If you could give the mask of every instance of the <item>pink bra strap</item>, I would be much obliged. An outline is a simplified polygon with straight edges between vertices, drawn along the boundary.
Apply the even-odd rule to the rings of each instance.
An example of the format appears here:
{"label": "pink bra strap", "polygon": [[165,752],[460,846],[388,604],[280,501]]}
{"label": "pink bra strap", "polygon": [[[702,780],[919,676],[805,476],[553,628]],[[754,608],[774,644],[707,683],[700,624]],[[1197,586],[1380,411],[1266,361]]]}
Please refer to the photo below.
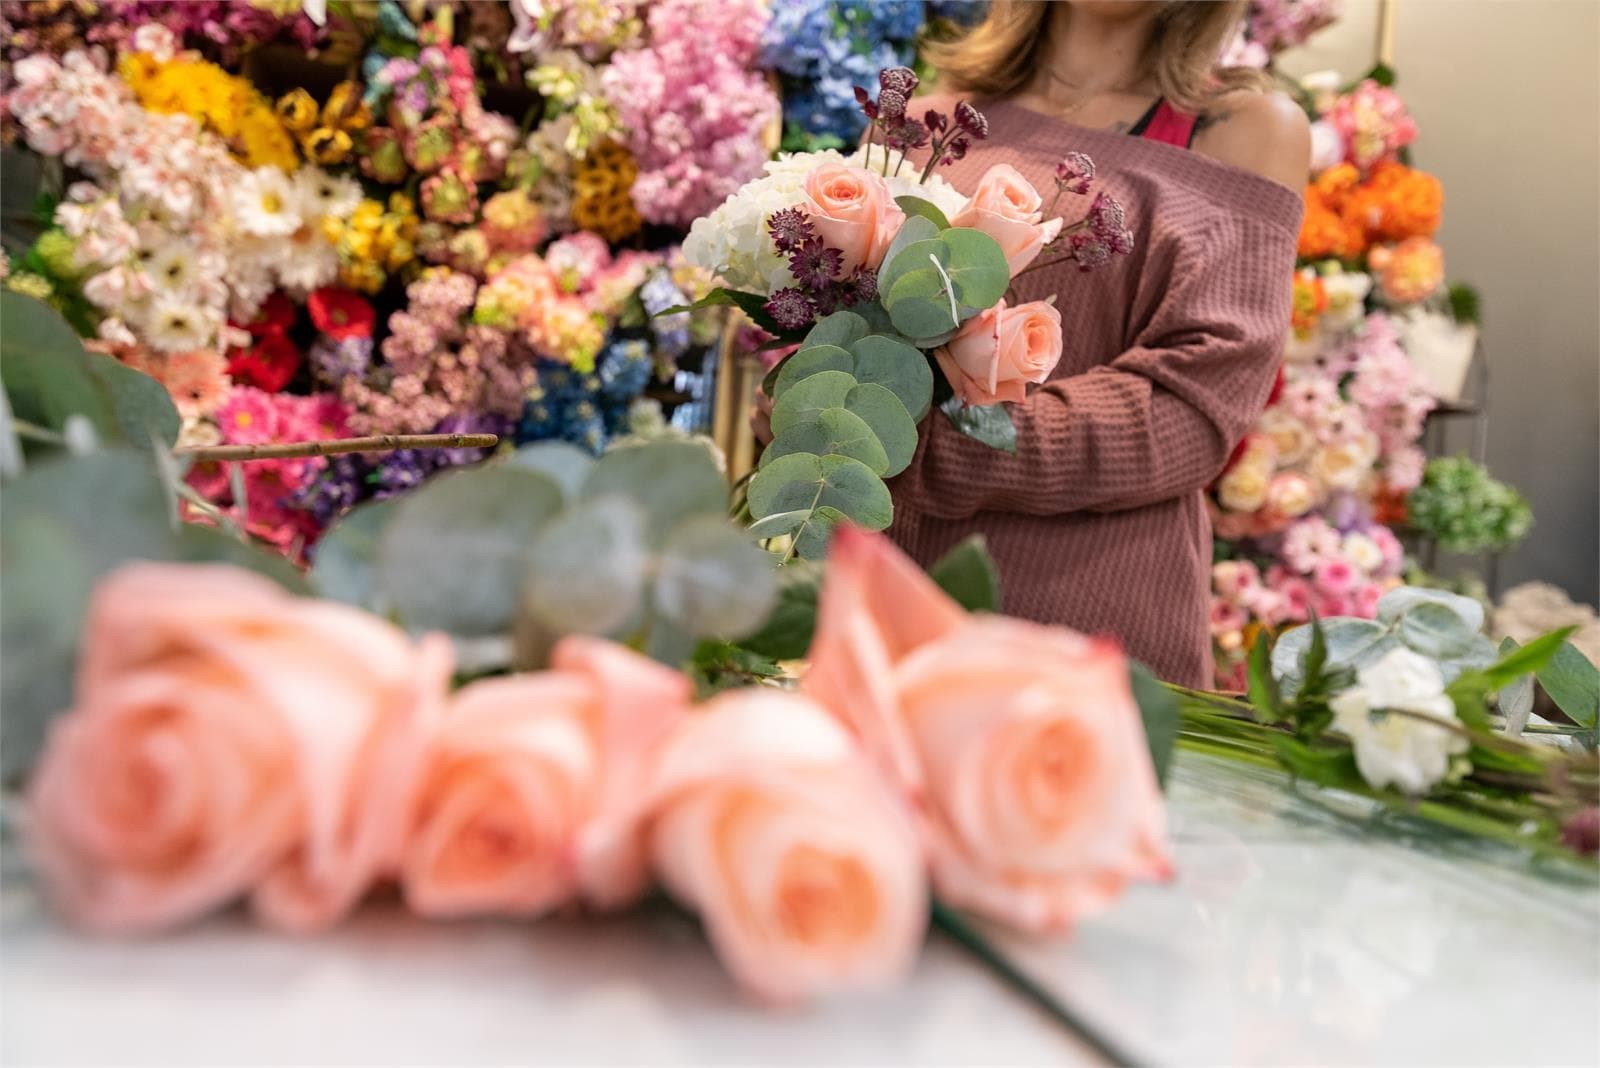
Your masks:
{"label": "pink bra strap", "polygon": [[1180,112],[1170,106],[1166,101],[1162,100],[1140,136],[1144,138],[1169,144],[1181,148],[1188,148],[1193,138],[1198,117]]}

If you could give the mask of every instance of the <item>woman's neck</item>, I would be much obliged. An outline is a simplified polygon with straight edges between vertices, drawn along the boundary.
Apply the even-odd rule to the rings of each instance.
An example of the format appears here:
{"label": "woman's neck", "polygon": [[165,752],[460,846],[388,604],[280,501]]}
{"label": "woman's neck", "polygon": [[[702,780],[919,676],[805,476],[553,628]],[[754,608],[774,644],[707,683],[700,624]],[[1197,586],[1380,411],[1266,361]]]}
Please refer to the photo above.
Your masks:
{"label": "woman's neck", "polygon": [[1148,5],[1136,5],[1131,13],[1121,4],[1115,18],[1098,13],[1092,4],[1061,3],[1055,6],[1047,30],[1045,47],[1033,89],[1047,98],[1070,103],[1091,94],[1138,92],[1149,78],[1146,59],[1156,5],[1149,5],[1150,14],[1140,10]]}

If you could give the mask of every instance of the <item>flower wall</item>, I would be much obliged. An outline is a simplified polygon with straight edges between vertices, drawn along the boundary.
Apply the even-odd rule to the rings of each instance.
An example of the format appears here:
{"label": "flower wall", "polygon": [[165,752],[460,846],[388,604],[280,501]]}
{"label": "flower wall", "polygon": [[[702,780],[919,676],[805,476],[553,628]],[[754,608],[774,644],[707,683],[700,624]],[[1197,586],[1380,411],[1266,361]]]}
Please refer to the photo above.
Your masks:
{"label": "flower wall", "polygon": [[[758,0],[589,0],[430,4],[69,2],[5,3],[4,134],[8,148],[43,159],[38,233],[8,236],[7,287],[49,300],[89,343],[164,383],[185,418],[181,444],[246,444],[365,435],[488,431],[517,442],[555,438],[595,451],[632,424],[659,422],[646,393],[677,402],[675,425],[693,430],[706,413],[704,355],[721,325],[710,313],[651,316],[697,298],[710,281],[684,263],[675,244],[690,222],[761,170],[779,101],[756,62],[770,15]],[[399,494],[440,470],[483,458],[482,449],[400,451],[192,468],[190,484],[262,538],[299,557],[335,517],[363,499]]]}
{"label": "flower wall", "polygon": [[[1209,493],[1216,540],[1211,626],[1218,653],[1219,686],[1243,688],[1245,652],[1261,630],[1335,616],[1373,617],[1381,594],[1401,583],[1405,555],[1395,528],[1405,522],[1407,497],[1423,480],[1426,458],[1420,445],[1427,417],[1440,401],[1426,368],[1443,349],[1471,353],[1475,311],[1468,290],[1445,288],[1443,254],[1433,237],[1441,222],[1443,192],[1438,179],[1409,165],[1408,150],[1419,132],[1385,67],[1348,85],[1331,73],[1313,76],[1294,88],[1312,120],[1313,156],[1283,368],[1266,409]],[[1247,29],[1227,53],[1234,63],[1267,67],[1273,54],[1299,43],[1338,16],[1338,5],[1324,0],[1253,2]]]}

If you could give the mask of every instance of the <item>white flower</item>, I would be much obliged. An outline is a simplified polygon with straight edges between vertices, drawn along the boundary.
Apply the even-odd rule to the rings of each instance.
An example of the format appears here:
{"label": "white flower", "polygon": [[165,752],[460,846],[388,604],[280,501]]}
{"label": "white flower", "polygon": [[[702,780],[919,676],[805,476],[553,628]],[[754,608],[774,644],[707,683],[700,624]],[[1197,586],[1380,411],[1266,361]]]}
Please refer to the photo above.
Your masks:
{"label": "white flower", "polygon": [[[1392,786],[1414,797],[1425,794],[1448,773],[1452,757],[1468,751],[1469,739],[1451,729],[1458,723],[1453,703],[1444,692],[1444,679],[1435,663],[1404,647],[1394,649],[1374,663],[1358,670],[1357,685],[1330,700],[1337,727],[1352,741],[1358,768],[1364,779],[1375,788]],[[1409,715],[1393,715],[1389,709],[1424,715],[1449,726],[1438,726]]]}
{"label": "white flower", "polygon": [[[885,181],[894,197],[914,196],[932,203],[948,218],[955,216],[966,206],[967,198],[937,174],[931,175],[927,183],[919,183],[920,168],[895,151],[890,151],[888,158],[888,176]],[[849,163],[869,168],[873,173],[882,173],[885,149],[880,145],[860,148],[847,159]]]}
{"label": "white flower", "polygon": [[332,175],[308,164],[296,173],[294,181],[303,220],[310,224],[317,225],[324,216],[347,219],[361,201],[363,195],[361,186],[351,178]]}
{"label": "white flower", "polygon": [[1323,284],[1328,306],[1320,319],[1325,328],[1340,331],[1347,331],[1365,321],[1365,301],[1372,287],[1372,277],[1364,272],[1347,272],[1336,269],[1324,275]]}
{"label": "white flower", "polygon": [[1284,408],[1274,407],[1265,410],[1257,423],[1257,432],[1265,435],[1271,439],[1276,448],[1278,466],[1288,467],[1299,463],[1309,456],[1317,444],[1314,433],[1303,421]]}
{"label": "white flower", "polygon": [[197,264],[192,245],[181,239],[171,239],[156,247],[145,261],[143,269],[158,290],[171,293],[184,293],[195,283],[197,274]]}
{"label": "white flower", "polygon": [[275,167],[261,167],[244,175],[232,192],[232,202],[239,226],[248,233],[260,236],[283,236],[294,233],[302,224],[300,201],[293,184],[284,172]]}
{"label": "white flower", "polygon": [[202,308],[175,295],[163,294],[155,297],[144,324],[144,335],[152,347],[165,351],[184,351],[203,347],[215,334],[217,325]]}
{"label": "white flower", "polygon": [[1310,124],[1311,142],[1311,170],[1315,175],[1336,165],[1342,161],[1344,156],[1344,147],[1343,138],[1332,124],[1324,120],[1319,120]]}
{"label": "white flower", "polygon": [[275,271],[281,287],[301,297],[310,291],[330,284],[337,278],[340,262],[337,250],[317,230],[306,228],[295,235],[293,239],[279,242]]}
{"label": "white flower", "polygon": [[1345,536],[1341,548],[1342,555],[1354,566],[1367,574],[1374,574],[1382,568],[1384,561],[1383,552],[1374,540],[1361,532],[1353,532]]}

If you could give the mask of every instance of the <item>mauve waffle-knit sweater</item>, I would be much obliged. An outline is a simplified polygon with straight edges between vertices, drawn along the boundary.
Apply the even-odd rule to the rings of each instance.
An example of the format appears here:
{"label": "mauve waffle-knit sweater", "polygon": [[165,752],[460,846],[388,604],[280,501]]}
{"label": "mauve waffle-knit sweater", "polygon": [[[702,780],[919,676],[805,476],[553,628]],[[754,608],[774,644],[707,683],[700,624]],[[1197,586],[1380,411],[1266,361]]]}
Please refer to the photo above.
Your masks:
{"label": "mauve waffle-knit sweater", "polygon": [[[1055,163],[1069,150],[1087,151],[1096,162],[1099,187],[1123,202],[1137,244],[1132,254],[1087,274],[1068,263],[1026,274],[1014,285],[1019,302],[1054,297],[1063,319],[1064,353],[1050,380],[1011,409],[1018,433],[1018,454],[1011,456],[961,436],[938,412],[926,421],[912,466],[890,483],[896,509],[890,536],[925,568],[969,534],[983,533],[999,568],[1006,613],[1113,637],[1164,679],[1193,687],[1212,684],[1208,617],[1212,536],[1202,494],[1262,409],[1272,386],[1287,328],[1302,197],[1276,182],[1170,145],[1073,125],[1007,102],[981,104],[991,134],[941,175],[967,194],[991,165],[1009,162],[1050,201]],[[1066,196],[1057,209],[1070,221],[1083,213],[1087,199]],[[926,105],[948,112],[951,98],[928,98]]]}

